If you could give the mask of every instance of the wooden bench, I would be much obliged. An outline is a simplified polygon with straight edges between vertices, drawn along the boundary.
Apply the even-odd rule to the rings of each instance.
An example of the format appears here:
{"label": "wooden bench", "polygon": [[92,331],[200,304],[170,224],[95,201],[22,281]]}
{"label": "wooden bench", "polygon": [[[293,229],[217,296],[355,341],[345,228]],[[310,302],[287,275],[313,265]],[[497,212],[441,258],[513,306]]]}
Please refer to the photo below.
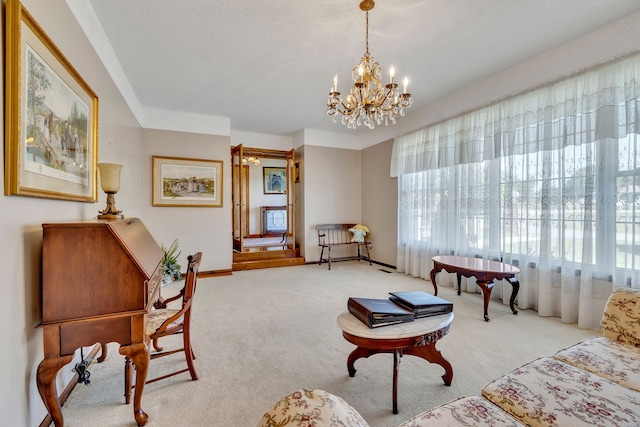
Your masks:
{"label": "wooden bench", "polygon": [[[368,260],[371,266],[371,259],[369,251],[372,243],[365,238],[365,242],[351,242],[353,235],[349,230],[357,224],[321,224],[316,226],[318,237],[318,245],[322,248],[319,263],[320,266],[323,262],[328,262],[328,268],[330,271],[332,262],[331,253],[331,248],[337,246],[357,246],[357,256],[342,257],[334,259],[334,261],[353,260],[357,259],[359,261],[362,259]],[[364,246],[367,256],[361,254],[361,246]],[[327,250],[327,258],[323,258],[325,247]]]}

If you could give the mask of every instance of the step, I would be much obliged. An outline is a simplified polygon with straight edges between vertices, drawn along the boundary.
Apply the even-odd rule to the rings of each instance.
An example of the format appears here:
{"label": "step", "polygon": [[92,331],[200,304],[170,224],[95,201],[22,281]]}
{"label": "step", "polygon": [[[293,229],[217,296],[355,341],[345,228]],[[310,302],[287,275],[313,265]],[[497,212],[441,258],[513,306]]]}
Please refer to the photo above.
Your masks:
{"label": "step", "polygon": [[300,265],[304,265],[306,260],[302,257],[293,257],[291,258],[282,258],[266,259],[249,261],[237,262],[233,262],[232,266],[232,270],[236,271],[280,267]]}
{"label": "step", "polygon": [[253,252],[233,253],[233,262],[239,262],[252,261],[273,259],[294,258],[299,257],[299,249],[294,250],[288,249],[289,250],[266,251]]}

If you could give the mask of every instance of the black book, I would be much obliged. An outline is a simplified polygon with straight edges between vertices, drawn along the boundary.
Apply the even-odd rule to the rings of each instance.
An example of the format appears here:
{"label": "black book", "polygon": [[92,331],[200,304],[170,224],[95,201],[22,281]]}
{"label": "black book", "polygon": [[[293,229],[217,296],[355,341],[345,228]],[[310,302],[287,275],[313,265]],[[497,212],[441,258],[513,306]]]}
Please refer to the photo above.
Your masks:
{"label": "black book", "polygon": [[356,298],[353,297],[348,299],[347,307],[349,312],[364,323],[370,328],[412,321],[415,317],[413,311],[406,309],[395,304],[389,300],[382,299]]}
{"label": "black book", "polygon": [[449,313],[453,311],[453,303],[423,291],[411,291],[409,292],[391,292],[390,295],[389,300],[398,305],[413,311],[416,318],[440,315]]}

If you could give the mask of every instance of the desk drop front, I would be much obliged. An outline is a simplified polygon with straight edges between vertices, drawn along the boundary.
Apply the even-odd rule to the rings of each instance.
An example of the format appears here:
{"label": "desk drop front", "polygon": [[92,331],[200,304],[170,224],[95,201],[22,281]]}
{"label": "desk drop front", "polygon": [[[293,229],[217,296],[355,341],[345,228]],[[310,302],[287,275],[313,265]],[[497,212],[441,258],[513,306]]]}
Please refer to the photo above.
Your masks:
{"label": "desk drop front", "polygon": [[78,222],[43,224],[42,277],[42,323],[38,326],[43,329],[44,347],[44,360],[38,365],[37,378],[38,389],[48,411],[57,427],[64,426],[55,380],[57,372],[65,365],[71,362],[78,348],[100,343],[116,342],[120,344],[119,352],[132,360],[136,367],[136,384],[133,409],[137,425],[145,425],[148,417],[141,407],[141,400],[148,369],[149,354],[145,332],[148,312],[159,296],[162,273],[161,264],[162,250],[139,219],[128,218],[121,220],[95,220]]}

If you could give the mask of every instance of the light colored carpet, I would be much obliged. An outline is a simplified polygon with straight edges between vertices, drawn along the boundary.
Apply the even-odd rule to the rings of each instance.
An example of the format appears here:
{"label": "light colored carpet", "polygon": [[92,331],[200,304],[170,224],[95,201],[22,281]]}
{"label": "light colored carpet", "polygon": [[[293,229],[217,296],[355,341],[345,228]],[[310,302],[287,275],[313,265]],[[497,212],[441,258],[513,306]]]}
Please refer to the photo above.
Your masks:
{"label": "light colored carpet", "polygon": [[[530,310],[523,310],[516,316],[499,301],[492,301],[489,308],[491,322],[483,322],[481,295],[468,293],[457,296],[452,288],[440,287],[438,295],[453,302],[455,318],[450,333],[436,345],[453,367],[454,376],[450,388],[443,384],[441,367],[412,356],[403,357],[399,369],[398,416],[391,412],[392,354],[380,354],[356,361],[357,372],[354,378],[348,377],[346,361],[354,346],[343,339],[335,318],[345,310],[348,296],[387,298],[390,291],[433,290],[430,282],[409,277],[378,266],[352,261],[334,263],[330,272],[324,266],[312,265],[234,272],[232,276],[199,280],[195,299],[192,338],[200,380],[193,382],[186,373],[145,387],[142,407],[149,415],[148,426],[255,426],[266,409],[285,395],[298,388],[318,388],[340,396],[357,409],[372,427],[393,427],[421,412],[458,397],[477,393],[491,380],[538,357],[546,356],[601,332],[580,330],[574,325],[563,324],[558,318],[542,318]],[[78,385],[63,408],[66,426],[134,426],[132,405],[125,405],[123,395],[123,359],[116,344],[109,344],[110,355],[104,363],[91,365],[91,385]],[[184,363],[180,355],[176,362],[160,359],[151,362],[150,378],[167,363]],[[175,284],[163,288],[163,295],[171,296],[179,288]]]}

